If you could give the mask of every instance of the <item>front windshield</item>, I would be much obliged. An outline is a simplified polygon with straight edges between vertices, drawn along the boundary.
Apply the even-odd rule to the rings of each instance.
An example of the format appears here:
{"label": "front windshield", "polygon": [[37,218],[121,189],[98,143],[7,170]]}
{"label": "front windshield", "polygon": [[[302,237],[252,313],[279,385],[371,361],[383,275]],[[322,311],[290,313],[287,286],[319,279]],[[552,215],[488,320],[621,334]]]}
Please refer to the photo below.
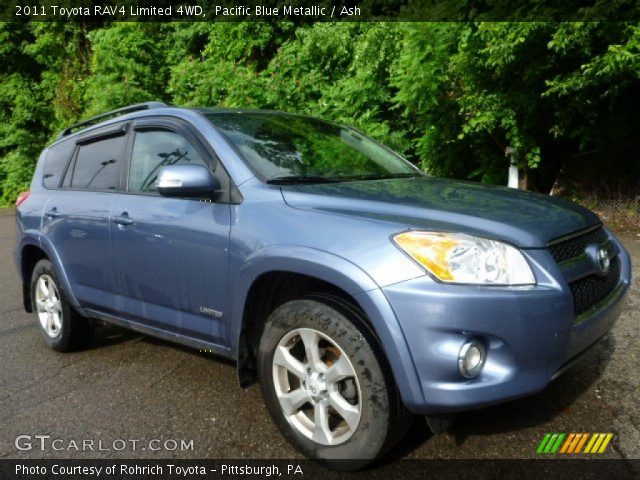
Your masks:
{"label": "front windshield", "polygon": [[261,112],[251,113],[230,113],[210,113],[206,115],[229,139],[263,180],[272,183],[320,182],[419,176],[420,172],[399,156],[351,128],[343,127],[313,118],[286,114]]}

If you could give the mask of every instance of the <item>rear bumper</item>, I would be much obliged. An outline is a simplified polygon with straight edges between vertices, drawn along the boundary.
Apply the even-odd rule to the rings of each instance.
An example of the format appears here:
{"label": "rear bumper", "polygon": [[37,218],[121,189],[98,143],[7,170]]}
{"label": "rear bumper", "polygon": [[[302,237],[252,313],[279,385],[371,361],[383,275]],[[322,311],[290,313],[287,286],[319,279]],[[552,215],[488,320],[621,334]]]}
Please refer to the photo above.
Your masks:
{"label": "rear bumper", "polygon": [[[384,288],[384,292],[393,309],[404,334],[425,401],[406,405],[414,412],[425,414],[473,409],[532,394],[542,389],[568,367],[574,359],[605,335],[620,314],[630,282],[630,258],[620,244],[621,275],[619,283],[612,293],[585,316],[578,319],[574,316],[572,295],[566,283],[553,280],[555,268],[544,250],[527,252],[540,283],[533,288],[490,288],[439,284],[426,276]],[[458,354],[463,344],[472,337],[484,342],[487,353],[486,365],[480,375],[470,380],[463,378],[458,370]]]}

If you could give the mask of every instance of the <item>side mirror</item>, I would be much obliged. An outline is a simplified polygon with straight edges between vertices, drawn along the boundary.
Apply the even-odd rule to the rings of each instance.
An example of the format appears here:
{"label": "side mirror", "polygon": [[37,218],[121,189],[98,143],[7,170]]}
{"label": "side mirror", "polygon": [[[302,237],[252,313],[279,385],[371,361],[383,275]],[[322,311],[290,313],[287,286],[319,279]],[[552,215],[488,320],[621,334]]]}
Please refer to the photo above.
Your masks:
{"label": "side mirror", "polygon": [[200,165],[195,165],[182,164],[165,166],[160,169],[156,182],[156,186],[159,192],[162,196],[173,197],[199,197],[214,198],[220,191],[221,185],[218,179],[213,176],[210,170]]}

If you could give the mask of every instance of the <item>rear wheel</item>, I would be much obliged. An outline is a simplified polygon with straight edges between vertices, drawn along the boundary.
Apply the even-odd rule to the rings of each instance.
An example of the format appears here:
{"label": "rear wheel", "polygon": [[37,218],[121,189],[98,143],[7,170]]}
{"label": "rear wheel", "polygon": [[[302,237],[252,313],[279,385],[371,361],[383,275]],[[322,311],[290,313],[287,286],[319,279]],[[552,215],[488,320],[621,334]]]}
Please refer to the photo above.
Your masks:
{"label": "rear wheel", "polygon": [[43,259],[36,264],[33,271],[31,281],[31,299],[35,316],[41,333],[46,343],[53,349],[64,352],[78,349],[90,341],[94,333],[94,329],[87,319],[80,316],[69,303],[61,287],[58,279],[49,260]]}
{"label": "rear wheel", "polygon": [[410,425],[407,419],[412,418],[400,400],[393,379],[374,337],[355,309],[341,300],[330,297],[311,297],[289,302],[276,309],[268,318],[261,340],[258,355],[258,366],[261,385],[267,408],[287,440],[306,455],[329,463],[341,468],[359,468],[383,453],[402,437]]}

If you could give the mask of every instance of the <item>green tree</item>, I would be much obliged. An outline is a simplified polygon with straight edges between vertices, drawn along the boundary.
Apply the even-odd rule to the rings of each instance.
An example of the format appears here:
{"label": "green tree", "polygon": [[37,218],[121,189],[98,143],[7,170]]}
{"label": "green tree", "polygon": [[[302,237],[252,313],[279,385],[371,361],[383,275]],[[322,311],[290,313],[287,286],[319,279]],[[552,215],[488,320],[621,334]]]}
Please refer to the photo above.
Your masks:
{"label": "green tree", "polygon": [[129,104],[157,99],[168,99],[166,88],[169,76],[169,70],[166,59],[166,53],[171,47],[171,25],[126,22],[114,24],[89,32],[88,37],[91,43],[92,54],[90,64],[90,75],[84,83],[86,90],[85,98],[87,114],[95,114]]}
{"label": "green tree", "polygon": [[588,185],[613,185],[622,178],[633,188],[640,176],[640,137],[635,133],[640,120],[640,26],[636,23],[488,23],[319,23],[308,25],[285,23],[64,23],[0,23],[0,204],[10,204],[28,184],[39,152],[61,129],[85,117],[133,103],[159,99],[180,105],[266,108],[305,113],[355,126],[394,148],[432,174],[505,184],[508,163],[504,148],[512,146],[533,190],[548,191],[561,171],[592,172]]}

